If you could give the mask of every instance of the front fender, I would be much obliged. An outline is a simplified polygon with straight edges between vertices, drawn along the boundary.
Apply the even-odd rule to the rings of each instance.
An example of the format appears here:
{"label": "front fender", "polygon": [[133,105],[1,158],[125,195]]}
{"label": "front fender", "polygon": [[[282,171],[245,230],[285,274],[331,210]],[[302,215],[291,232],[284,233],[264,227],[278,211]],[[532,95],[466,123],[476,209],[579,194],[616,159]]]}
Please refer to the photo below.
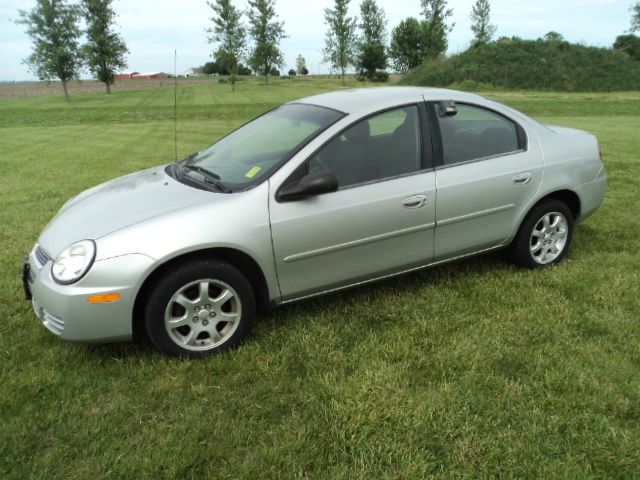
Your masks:
{"label": "front fender", "polygon": [[[128,253],[140,253],[153,258],[156,262],[154,269],[178,257],[198,251],[219,248],[227,248],[242,252],[253,259],[262,271],[267,284],[271,301],[280,297],[274,262],[267,200],[268,196],[268,181],[252,190],[228,195],[224,199],[211,203],[205,203],[142,222],[104,236],[97,240],[97,258],[107,258]],[[153,273],[149,270],[145,277]]]}

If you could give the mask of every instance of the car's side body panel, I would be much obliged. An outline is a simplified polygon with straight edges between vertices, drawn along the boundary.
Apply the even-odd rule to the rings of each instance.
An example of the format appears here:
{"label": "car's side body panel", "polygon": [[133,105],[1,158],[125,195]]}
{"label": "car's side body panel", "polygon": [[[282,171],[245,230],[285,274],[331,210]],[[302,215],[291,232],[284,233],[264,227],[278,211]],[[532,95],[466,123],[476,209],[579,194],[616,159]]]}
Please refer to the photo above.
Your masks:
{"label": "car's side body panel", "polygon": [[527,131],[537,136],[540,147],[540,152],[545,164],[545,169],[538,193],[524,206],[520,212],[519,218],[512,233],[505,243],[506,244],[515,237],[519,226],[526,215],[540,199],[558,192],[567,191],[575,193],[580,201],[580,212],[576,222],[580,222],[592,214],[603,203],[607,182],[607,177],[604,165],[599,155],[599,149],[597,139],[592,135],[583,131],[557,127],[549,128],[529,119],[525,123],[528,127]]}
{"label": "car's side body panel", "polygon": [[[433,247],[435,256],[430,260],[405,263],[400,259],[392,268],[384,268],[380,259],[364,268],[359,259],[368,256],[386,257],[397,252],[383,235],[367,235],[353,231],[353,238],[344,236],[340,239],[331,226],[342,225],[348,216],[341,217],[332,224],[325,219],[321,222],[308,221],[311,227],[307,236],[298,232],[289,239],[284,234],[287,230],[284,225],[304,224],[304,208],[294,202],[282,208],[275,200],[274,195],[280,185],[315,148],[315,143],[272,178],[272,193],[270,197],[274,237],[274,254],[283,294],[282,302],[342,288],[385,277],[396,272],[410,271],[420,266],[429,266],[507,245],[514,236],[528,211],[547,194],[568,189],[584,197],[602,187],[602,182],[590,188],[575,188],[601,163],[597,155],[597,143],[591,135],[571,130],[570,139],[561,133],[569,133],[569,128],[560,133],[554,132],[516,111],[481,97],[458,92],[441,91],[436,98],[468,103],[493,110],[516,122],[524,129],[527,141],[526,149],[514,153],[452,166],[435,168],[435,191],[429,195],[437,198]],[[360,116],[351,114],[325,133],[329,138],[346,125],[356,123]],[[350,202],[369,195],[360,187],[355,187],[352,200],[335,203],[347,211]],[[330,204],[336,193],[309,200],[315,205]],[[367,254],[360,257],[352,248],[361,243],[369,245]],[[578,165],[563,173],[555,170],[566,170],[562,164],[585,162],[590,165]],[[375,183],[379,191],[385,191],[389,180]],[[599,205],[602,199],[596,194],[589,204]],[[359,112],[362,117],[371,114],[371,107]],[[522,175],[531,178],[523,183],[517,182]],[[351,229],[357,229],[358,222],[349,222]],[[379,108],[390,108],[388,104],[380,103]],[[310,244],[315,246],[309,250],[302,247]],[[546,170],[547,157],[552,166]],[[575,143],[583,143],[577,149]],[[323,226],[314,230],[315,225]],[[403,250],[405,260],[408,256]]]}
{"label": "car's side body panel", "polygon": [[153,219],[131,226],[124,231],[116,231],[97,240],[97,248],[103,258],[109,258],[124,250],[135,252],[144,252],[156,261],[154,267],[144,274],[145,279],[157,267],[182,255],[214,248],[227,248],[239,251],[251,257],[259,266],[265,278],[271,299],[278,299],[280,295],[273,259],[268,210],[268,194],[269,186],[268,181],[251,190],[231,195],[220,195],[213,201],[188,209],[172,212],[161,219]]}
{"label": "car's side body panel", "polygon": [[440,124],[442,120],[435,113],[438,101],[451,101],[474,108],[478,112],[484,111],[499,115],[522,132],[518,150],[491,156],[482,157],[451,165],[445,165],[443,157],[447,147],[439,125],[432,126],[435,136],[441,143],[438,151],[440,158],[436,159],[437,207],[437,223],[435,233],[435,261],[439,263],[455,258],[481,252],[508,244],[509,239],[515,235],[523,217],[539,196],[539,191],[544,178],[545,164],[544,153],[540,144],[537,124],[518,112],[495,102],[478,96],[471,98],[447,91],[438,93],[438,97],[431,96],[431,103],[434,107],[433,123]]}
{"label": "car's side body panel", "polygon": [[[580,187],[595,180],[599,176],[605,175],[604,167],[599,155],[597,139],[592,135],[583,131],[561,127],[540,127],[540,136],[547,165],[542,190],[543,195],[549,192],[565,189],[578,193],[582,204],[590,204],[598,201],[602,202],[602,197],[592,199],[587,196]],[[582,211],[579,220],[584,220],[586,211]]]}
{"label": "car's side body panel", "polygon": [[[439,260],[489,248],[501,244],[510,236],[517,225],[520,213],[536,196],[543,176],[544,166],[538,147],[535,143],[526,151],[483,160],[436,169],[437,187],[437,223],[435,239],[435,259]],[[518,178],[525,178],[524,182],[518,184]]]}
{"label": "car's side body panel", "polygon": [[[272,194],[270,198],[271,223],[275,258],[283,300],[304,296],[429,263],[433,257],[433,230],[435,226],[435,176],[432,170],[420,173],[355,187],[299,201],[279,203]],[[417,208],[406,208],[402,202],[421,195],[427,203]]]}

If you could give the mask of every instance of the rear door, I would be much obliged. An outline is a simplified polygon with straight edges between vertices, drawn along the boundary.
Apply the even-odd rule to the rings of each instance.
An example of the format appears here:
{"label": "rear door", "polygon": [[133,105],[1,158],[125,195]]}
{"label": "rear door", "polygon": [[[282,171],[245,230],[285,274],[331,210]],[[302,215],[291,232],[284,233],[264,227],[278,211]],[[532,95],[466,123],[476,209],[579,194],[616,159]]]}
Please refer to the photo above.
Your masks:
{"label": "rear door", "polygon": [[497,246],[504,242],[516,228],[523,208],[535,195],[541,182],[544,166],[542,155],[536,142],[527,140],[524,129],[514,121],[496,112],[478,105],[456,104],[456,115],[447,115],[439,104],[431,104],[430,109],[433,119],[437,118],[437,133],[441,140],[440,165],[436,165],[436,178],[438,195],[435,237],[435,261],[441,260],[487,249]]}

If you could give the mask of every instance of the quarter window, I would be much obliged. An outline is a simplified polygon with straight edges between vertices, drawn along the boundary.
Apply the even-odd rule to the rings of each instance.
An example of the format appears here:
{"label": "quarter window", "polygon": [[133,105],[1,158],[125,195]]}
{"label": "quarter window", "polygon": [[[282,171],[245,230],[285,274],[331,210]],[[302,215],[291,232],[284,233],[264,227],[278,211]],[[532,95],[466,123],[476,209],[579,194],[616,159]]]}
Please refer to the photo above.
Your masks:
{"label": "quarter window", "polygon": [[421,140],[418,110],[416,106],[410,106],[389,111],[373,116],[354,125],[335,138],[309,160],[309,172],[320,171],[326,168],[335,174],[340,188],[410,173],[421,170]]}
{"label": "quarter window", "polygon": [[443,144],[443,163],[448,165],[515,152],[521,148],[519,140],[518,128],[514,122],[496,113],[486,109],[469,105],[457,104],[457,115],[440,117],[439,122]]}

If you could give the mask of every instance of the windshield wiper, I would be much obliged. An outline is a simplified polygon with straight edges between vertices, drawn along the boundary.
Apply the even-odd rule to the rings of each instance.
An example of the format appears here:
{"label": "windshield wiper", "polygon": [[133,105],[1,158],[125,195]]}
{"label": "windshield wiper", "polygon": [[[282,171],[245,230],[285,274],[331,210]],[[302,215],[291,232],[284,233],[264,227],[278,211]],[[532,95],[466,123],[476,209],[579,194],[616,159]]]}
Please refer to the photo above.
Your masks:
{"label": "windshield wiper", "polygon": [[222,182],[220,176],[213,172],[203,167],[196,165],[183,164],[182,169],[182,173],[187,173],[193,170],[203,176],[204,182],[211,184],[218,188],[218,189],[224,193],[230,193],[233,191]]}
{"label": "windshield wiper", "polygon": [[181,160],[178,160],[174,163],[179,163],[184,164],[194,159],[199,153],[200,152],[195,152],[188,155],[188,156]]}

